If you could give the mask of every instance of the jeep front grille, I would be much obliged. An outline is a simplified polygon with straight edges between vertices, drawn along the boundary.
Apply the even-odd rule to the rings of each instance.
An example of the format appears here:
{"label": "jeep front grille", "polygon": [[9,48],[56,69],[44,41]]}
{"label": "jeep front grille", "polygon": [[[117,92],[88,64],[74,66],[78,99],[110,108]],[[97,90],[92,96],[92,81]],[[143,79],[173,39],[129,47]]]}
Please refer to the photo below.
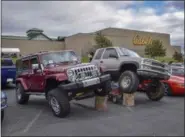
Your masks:
{"label": "jeep front grille", "polygon": [[68,76],[70,81],[72,82],[85,80],[88,79],[93,78],[99,76],[99,71],[97,67],[93,65],[86,65],[88,66],[77,67],[69,69],[68,71],[72,71],[73,75],[72,76]]}

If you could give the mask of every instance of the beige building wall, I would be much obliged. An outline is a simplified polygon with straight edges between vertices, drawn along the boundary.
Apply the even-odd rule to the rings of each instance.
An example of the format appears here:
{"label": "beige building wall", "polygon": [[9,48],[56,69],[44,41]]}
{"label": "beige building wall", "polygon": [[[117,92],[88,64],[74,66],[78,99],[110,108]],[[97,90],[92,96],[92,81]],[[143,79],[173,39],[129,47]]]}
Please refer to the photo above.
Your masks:
{"label": "beige building wall", "polygon": [[64,48],[64,44],[65,46],[64,42],[51,41],[41,40],[21,40],[5,39],[1,39],[1,44],[2,48],[19,48],[22,55],[33,53],[41,51],[47,51],[54,50],[52,51],[59,50],[63,50]]}
{"label": "beige building wall", "polygon": [[[155,33],[146,32],[131,30],[123,29],[109,28],[108,28],[103,30],[102,29],[101,33],[111,40],[114,46],[122,46],[129,49],[133,50],[140,54],[142,57],[144,54],[145,45],[134,45],[133,40],[136,35],[139,35],[140,38],[143,38],[148,39],[149,37],[153,40],[158,39],[162,41],[163,45],[166,49],[167,51],[165,56],[172,57],[174,50],[170,45],[170,36],[169,34]],[[95,45],[94,36],[95,36],[94,33],[90,33],[86,34],[79,34],[71,36],[66,38],[66,48],[76,50],[80,55],[82,52],[83,51],[88,52],[90,48],[91,48]]]}

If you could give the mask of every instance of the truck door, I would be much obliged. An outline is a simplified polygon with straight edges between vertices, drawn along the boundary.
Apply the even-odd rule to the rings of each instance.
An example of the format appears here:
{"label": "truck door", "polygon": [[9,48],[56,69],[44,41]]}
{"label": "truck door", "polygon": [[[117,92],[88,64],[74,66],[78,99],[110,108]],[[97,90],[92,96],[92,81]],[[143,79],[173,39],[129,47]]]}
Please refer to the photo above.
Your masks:
{"label": "truck door", "polygon": [[100,62],[101,57],[103,53],[104,49],[98,49],[95,54],[91,62],[92,63],[100,67],[101,63]]}
{"label": "truck door", "polygon": [[[120,65],[118,54],[115,48],[107,48],[104,52],[102,58],[100,60],[100,65],[101,63],[104,67],[105,65],[106,72],[112,75],[112,76],[116,76],[118,74],[119,70],[119,65]],[[111,54],[113,57],[110,57]]]}

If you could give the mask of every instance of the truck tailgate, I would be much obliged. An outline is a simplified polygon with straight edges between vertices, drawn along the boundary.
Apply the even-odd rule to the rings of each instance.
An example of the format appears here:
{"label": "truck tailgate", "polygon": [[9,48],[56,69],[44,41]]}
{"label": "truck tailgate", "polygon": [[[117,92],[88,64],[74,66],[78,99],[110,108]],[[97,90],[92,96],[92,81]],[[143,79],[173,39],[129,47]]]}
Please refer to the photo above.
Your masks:
{"label": "truck tailgate", "polygon": [[7,81],[7,79],[11,79],[15,80],[16,74],[16,67],[14,66],[1,66],[1,80],[3,81]]}

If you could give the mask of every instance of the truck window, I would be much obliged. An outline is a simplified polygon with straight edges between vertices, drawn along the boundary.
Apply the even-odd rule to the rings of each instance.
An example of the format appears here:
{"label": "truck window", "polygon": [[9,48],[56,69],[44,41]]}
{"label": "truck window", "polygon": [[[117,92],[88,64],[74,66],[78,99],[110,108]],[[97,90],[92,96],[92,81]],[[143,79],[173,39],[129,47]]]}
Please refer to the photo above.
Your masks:
{"label": "truck window", "polygon": [[13,66],[13,61],[10,59],[1,59],[1,66]]}
{"label": "truck window", "polygon": [[105,49],[101,49],[99,50],[98,50],[97,54],[96,54],[94,59],[100,59],[102,54],[104,50]]}
{"label": "truck window", "polygon": [[103,59],[108,59],[110,54],[112,54],[116,56],[117,56],[117,53],[115,49],[113,48],[109,48],[107,49],[106,49],[105,53],[104,51]]}

